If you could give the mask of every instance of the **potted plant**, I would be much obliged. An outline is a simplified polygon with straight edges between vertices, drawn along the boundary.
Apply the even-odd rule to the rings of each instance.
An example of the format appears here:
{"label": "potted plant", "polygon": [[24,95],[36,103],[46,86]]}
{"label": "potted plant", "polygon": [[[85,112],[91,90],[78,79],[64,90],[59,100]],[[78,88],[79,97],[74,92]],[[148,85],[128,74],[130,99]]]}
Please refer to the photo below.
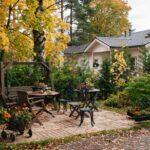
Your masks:
{"label": "potted plant", "polygon": [[24,108],[23,110],[16,112],[13,114],[12,115],[12,116],[9,121],[9,123],[7,129],[15,131],[17,131],[21,134],[23,134],[25,129],[28,128],[29,128],[30,122],[32,118],[32,114],[27,110]]}
{"label": "potted plant", "polygon": [[134,109],[129,109],[127,112],[127,114],[130,118],[136,120],[134,121],[139,121],[150,120],[150,112],[147,110],[142,110],[138,107]]}
{"label": "potted plant", "polygon": [[0,107],[0,125],[2,125],[8,122],[11,117],[10,113],[8,113],[6,109],[2,107]]}

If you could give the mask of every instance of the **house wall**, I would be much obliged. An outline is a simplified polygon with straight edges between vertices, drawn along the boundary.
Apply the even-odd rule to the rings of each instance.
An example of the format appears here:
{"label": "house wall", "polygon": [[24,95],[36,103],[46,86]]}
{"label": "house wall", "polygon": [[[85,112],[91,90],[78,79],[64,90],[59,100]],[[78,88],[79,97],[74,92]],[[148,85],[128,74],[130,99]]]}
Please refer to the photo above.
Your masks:
{"label": "house wall", "polygon": [[[72,58],[75,62],[76,60],[76,64],[82,66],[83,64],[83,60],[87,59],[87,63],[90,68],[94,70],[100,70],[101,68],[102,63],[104,59],[109,58],[110,58],[111,54],[110,56],[112,50],[114,49],[109,50],[111,49],[110,48],[102,43],[103,44],[96,42],[92,44],[84,54],[83,53],[81,54],[75,54]],[[130,53],[132,57],[136,58],[135,59],[135,63],[136,65],[140,65],[140,67],[142,66],[141,62],[139,61],[141,61],[139,55],[140,57],[140,50],[137,46],[136,48],[129,48],[127,49],[128,53]],[[95,59],[99,60],[98,61],[99,67],[93,67],[93,64]]]}

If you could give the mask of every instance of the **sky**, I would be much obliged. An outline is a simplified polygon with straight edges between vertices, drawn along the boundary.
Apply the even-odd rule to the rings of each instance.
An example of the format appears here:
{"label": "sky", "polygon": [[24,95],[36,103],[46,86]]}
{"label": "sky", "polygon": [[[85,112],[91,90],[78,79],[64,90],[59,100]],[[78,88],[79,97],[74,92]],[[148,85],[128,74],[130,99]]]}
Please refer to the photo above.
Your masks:
{"label": "sky", "polygon": [[129,19],[132,25],[132,29],[135,29],[135,31],[139,31],[143,30],[150,29],[150,0],[128,0],[129,5],[133,8],[132,9],[129,14]]}

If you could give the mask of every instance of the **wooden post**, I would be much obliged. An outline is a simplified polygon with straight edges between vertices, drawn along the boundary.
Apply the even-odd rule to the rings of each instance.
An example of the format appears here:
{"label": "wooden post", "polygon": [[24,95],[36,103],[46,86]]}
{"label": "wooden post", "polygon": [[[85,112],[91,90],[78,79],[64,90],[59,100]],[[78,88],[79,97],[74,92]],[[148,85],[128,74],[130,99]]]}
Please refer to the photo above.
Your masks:
{"label": "wooden post", "polygon": [[4,100],[6,99],[5,90],[5,81],[4,72],[5,74],[4,69],[4,65],[2,61],[0,64],[0,98]]}

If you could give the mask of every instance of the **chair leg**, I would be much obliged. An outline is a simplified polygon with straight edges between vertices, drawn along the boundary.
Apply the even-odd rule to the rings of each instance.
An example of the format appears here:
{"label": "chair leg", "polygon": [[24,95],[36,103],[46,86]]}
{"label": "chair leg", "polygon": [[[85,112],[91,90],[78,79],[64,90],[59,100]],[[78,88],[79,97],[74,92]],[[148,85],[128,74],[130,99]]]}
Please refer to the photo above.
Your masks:
{"label": "chair leg", "polygon": [[58,101],[58,107],[57,112],[59,112],[61,108],[61,103],[62,102]]}
{"label": "chair leg", "polygon": [[39,123],[39,125],[43,125],[37,117],[37,116],[34,115],[32,119],[32,123],[31,124],[35,122]]}
{"label": "chair leg", "polygon": [[93,126],[95,124],[93,115],[93,111],[90,112],[91,120],[91,125]]}
{"label": "chair leg", "polygon": [[43,110],[44,109],[41,109],[34,115],[38,116]]}
{"label": "chair leg", "polygon": [[71,106],[71,108],[70,106],[71,110],[70,108],[71,112],[69,116],[70,118],[72,116],[75,111],[76,107]]}
{"label": "chair leg", "polygon": [[42,110],[49,114],[54,118],[55,117],[51,112],[46,109]]}
{"label": "chair leg", "polygon": [[79,126],[81,126],[84,120],[84,111],[81,111],[80,114],[81,120]]}
{"label": "chair leg", "polygon": [[63,112],[65,113],[67,110],[67,102],[64,102],[63,105],[63,110],[64,108]]}

